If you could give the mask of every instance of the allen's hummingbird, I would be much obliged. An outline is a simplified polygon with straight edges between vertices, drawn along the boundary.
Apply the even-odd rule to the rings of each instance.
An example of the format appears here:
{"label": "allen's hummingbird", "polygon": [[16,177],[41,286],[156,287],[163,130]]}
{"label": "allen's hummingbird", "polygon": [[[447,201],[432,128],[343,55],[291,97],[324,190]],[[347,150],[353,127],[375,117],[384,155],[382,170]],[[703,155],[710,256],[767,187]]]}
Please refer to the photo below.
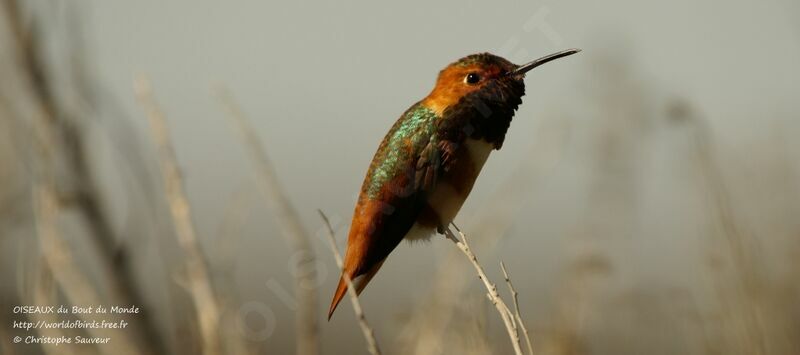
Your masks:
{"label": "allen's hummingbird", "polygon": [[[549,61],[578,53],[580,49],[569,49],[540,58],[523,65],[516,65],[503,58],[487,53],[469,55],[449,65],[439,73],[435,87],[427,97],[413,105],[395,122],[381,143],[371,162],[361,189],[350,228],[343,270],[352,280],[359,294],[379,269],[392,250],[404,239],[413,240],[427,238],[436,232],[443,233],[455,217],[470,192],[483,165],[492,150],[500,149],[513,116],[521,101],[525,88],[523,80],[526,72]],[[328,313],[329,319],[346,292],[347,284],[341,277]]]}

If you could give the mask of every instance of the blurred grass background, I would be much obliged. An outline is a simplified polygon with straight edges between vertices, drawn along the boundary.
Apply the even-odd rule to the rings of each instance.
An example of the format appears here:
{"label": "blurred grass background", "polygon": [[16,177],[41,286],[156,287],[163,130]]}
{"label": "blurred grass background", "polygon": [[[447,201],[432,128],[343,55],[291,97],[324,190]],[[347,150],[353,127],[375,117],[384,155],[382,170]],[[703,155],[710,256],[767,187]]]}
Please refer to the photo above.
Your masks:
{"label": "blurred grass background", "polygon": [[[794,1],[668,2],[611,1],[598,4],[541,1],[500,6],[470,2],[443,4],[407,3],[388,6],[353,2],[336,4],[176,2],[26,1],[3,0],[0,37],[0,354],[123,353],[229,353],[310,354],[367,353],[348,304],[328,323],[322,317],[338,277],[316,209],[331,215],[341,247],[365,167],[386,129],[407,106],[427,94],[440,67],[466,54],[489,50],[519,63],[568,46],[585,49],[578,56],[545,66],[527,77],[527,94],[502,150],[493,154],[458,220],[493,280],[501,281],[498,258],[509,266],[537,354],[800,354],[800,228],[798,195],[800,84],[800,9]],[[399,246],[360,300],[386,354],[510,353],[504,331],[468,265],[449,242],[437,240],[424,244]],[[10,344],[11,336],[28,333],[10,328],[14,304],[138,304],[145,312],[131,319],[130,331],[108,333],[114,346],[57,347]],[[147,120],[166,118],[162,141]],[[164,161],[176,163],[180,174],[163,178]],[[135,77],[150,77],[151,86],[134,93]],[[237,115],[253,125],[238,136]],[[183,198],[192,209],[181,215]]]}

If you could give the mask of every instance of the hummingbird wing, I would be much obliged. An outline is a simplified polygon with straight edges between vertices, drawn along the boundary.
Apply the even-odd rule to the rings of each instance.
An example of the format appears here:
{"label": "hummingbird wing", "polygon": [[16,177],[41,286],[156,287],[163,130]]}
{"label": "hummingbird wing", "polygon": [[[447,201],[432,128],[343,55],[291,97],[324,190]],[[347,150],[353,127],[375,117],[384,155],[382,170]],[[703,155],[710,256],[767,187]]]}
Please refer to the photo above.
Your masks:
{"label": "hummingbird wing", "polygon": [[459,144],[449,140],[439,138],[439,134],[435,134],[422,151],[417,162],[415,176],[415,187],[417,191],[424,192],[431,192],[438,181],[441,173],[449,170],[455,161],[455,153]]}
{"label": "hummingbird wing", "polygon": [[[359,294],[378,270],[385,259],[407,234],[427,204],[426,195],[434,188],[442,173],[452,165],[459,142],[443,139],[439,131],[441,119],[431,110],[418,103],[404,113],[387,134],[375,155],[366,176],[354,213],[349,234],[343,270],[353,281],[356,290]],[[342,277],[333,298],[329,312],[329,319],[348,288]]]}

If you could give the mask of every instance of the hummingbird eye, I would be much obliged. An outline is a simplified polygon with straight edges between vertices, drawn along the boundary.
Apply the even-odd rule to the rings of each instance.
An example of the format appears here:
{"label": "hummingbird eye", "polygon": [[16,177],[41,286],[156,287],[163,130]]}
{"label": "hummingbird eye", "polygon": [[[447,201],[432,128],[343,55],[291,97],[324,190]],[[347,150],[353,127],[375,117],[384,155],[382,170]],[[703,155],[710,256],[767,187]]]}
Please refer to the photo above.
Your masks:
{"label": "hummingbird eye", "polygon": [[479,82],[481,78],[480,77],[478,74],[474,73],[469,73],[465,78],[465,83],[470,84],[475,84]]}

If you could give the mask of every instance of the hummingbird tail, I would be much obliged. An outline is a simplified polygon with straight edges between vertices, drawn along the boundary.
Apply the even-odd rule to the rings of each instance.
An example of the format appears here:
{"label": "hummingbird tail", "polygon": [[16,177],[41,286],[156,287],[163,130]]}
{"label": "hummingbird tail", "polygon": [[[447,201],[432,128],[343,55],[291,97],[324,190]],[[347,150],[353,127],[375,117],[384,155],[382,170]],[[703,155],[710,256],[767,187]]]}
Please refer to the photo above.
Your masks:
{"label": "hummingbird tail", "polygon": [[[353,278],[352,281],[355,289],[358,296],[378,271],[384,262],[382,261],[373,266],[365,273]],[[340,277],[340,279],[332,300],[328,315],[328,320],[330,320],[333,313],[347,292],[348,286],[343,277]]]}

